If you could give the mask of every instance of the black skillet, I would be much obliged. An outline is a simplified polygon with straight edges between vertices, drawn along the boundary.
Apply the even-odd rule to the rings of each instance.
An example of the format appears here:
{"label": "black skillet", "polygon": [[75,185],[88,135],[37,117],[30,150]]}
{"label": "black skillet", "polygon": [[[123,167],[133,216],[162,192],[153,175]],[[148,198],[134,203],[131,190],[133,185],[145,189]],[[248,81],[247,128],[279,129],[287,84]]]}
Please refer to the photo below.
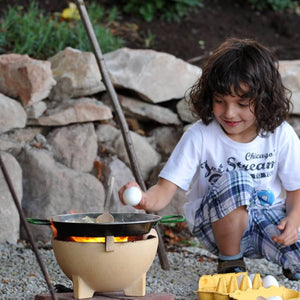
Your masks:
{"label": "black skillet", "polygon": [[[50,226],[52,223],[55,228],[58,236],[79,236],[92,237],[115,236],[132,236],[147,234],[158,222],[163,223],[169,223],[182,222],[186,219],[183,216],[179,215],[164,216],[164,217],[152,214],[132,213],[111,213],[114,218],[114,222],[110,223],[94,223],[93,220],[103,212],[94,212],[92,213],[85,213],[65,214],[53,216],[46,219],[27,218],[27,221],[32,224],[41,225],[46,225]],[[87,216],[91,222],[87,223],[84,221]]]}

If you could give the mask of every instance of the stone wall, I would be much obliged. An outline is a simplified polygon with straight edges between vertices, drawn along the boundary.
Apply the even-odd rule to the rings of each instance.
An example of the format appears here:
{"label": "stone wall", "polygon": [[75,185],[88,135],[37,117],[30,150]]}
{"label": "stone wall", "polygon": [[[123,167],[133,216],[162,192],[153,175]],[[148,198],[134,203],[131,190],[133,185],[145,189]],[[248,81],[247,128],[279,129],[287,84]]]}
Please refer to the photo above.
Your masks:
{"label": "stone wall", "polygon": [[[111,206],[111,212],[136,212],[134,208],[121,205],[117,193],[118,189],[127,182],[134,179],[130,166],[121,131],[117,123],[111,102],[106,92],[94,55],[88,52],[83,52],[70,48],[66,49],[45,61],[36,60],[25,55],[10,54],[0,56],[0,153],[10,176],[26,217],[43,218],[63,213],[80,212],[103,211],[108,178],[112,175],[116,177]],[[126,116],[139,165],[143,178],[148,185],[155,183],[159,171],[187,126],[195,121],[188,109],[184,100],[185,93],[201,74],[201,69],[169,54],[148,50],[133,50],[124,48],[104,55],[105,61],[113,83],[118,93],[118,98]],[[26,238],[20,227],[19,217],[2,173],[0,171],[0,185],[1,189],[0,204],[1,214],[0,241],[16,242],[18,238]],[[300,61],[280,61],[280,71],[285,83],[293,92],[294,109],[290,121],[300,136],[299,116],[300,112]],[[160,213],[164,215],[183,212],[182,208],[186,198],[184,191],[178,190],[171,204]],[[37,240],[50,240],[51,230],[46,226],[29,225]]]}

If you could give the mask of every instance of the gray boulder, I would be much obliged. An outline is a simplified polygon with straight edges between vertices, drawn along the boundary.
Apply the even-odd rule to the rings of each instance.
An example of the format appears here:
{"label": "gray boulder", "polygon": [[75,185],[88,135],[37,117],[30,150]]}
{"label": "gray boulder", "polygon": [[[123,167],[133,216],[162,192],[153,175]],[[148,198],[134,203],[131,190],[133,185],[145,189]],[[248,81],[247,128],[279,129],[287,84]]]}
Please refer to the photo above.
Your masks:
{"label": "gray boulder", "polygon": [[170,54],[147,49],[148,50],[122,48],[106,54],[105,53],[104,58],[113,83],[116,87],[120,87],[130,89],[134,91],[147,101],[157,103],[173,99],[181,99],[185,94],[186,90],[190,88],[201,75],[201,68],[186,62]]}
{"label": "gray boulder", "polygon": [[65,99],[91,95],[105,90],[105,87],[101,80],[101,74],[97,64],[95,56],[92,52],[83,52],[79,50],[68,47],[62,51],[61,51],[49,59],[54,77],[57,83],[51,91],[49,98],[58,101],[64,100]]}
{"label": "gray boulder", "polygon": [[98,145],[97,144],[97,138],[94,127],[93,123],[86,123],[84,124],[76,124],[54,129],[47,137],[49,144],[52,145],[52,151],[56,159],[68,167],[78,171],[86,172],[90,172],[92,170],[94,161],[95,161],[97,154]]}
{"label": "gray boulder", "polygon": [[132,117],[138,120],[149,121],[154,121],[161,124],[168,125],[180,125],[181,122],[176,113],[172,112],[172,110],[161,106],[147,103],[143,101],[132,98],[119,95],[119,100],[124,111],[127,116]]}
{"label": "gray boulder", "polygon": [[112,175],[115,179],[115,181],[111,200],[110,205],[110,212],[127,213],[142,213],[142,210],[138,210],[133,207],[128,205],[124,205],[120,202],[118,194],[119,189],[129,181],[136,181],[129,167],[123,162],[115,156],[110,156],[112,157],[105,158],[104,163],[103,172],[103,176],[108,179]]}
{"label": "gray boulder", "polygon": [[[0,216],[1,214],[0,223],[0,242],[5,242],[16,243],[19,238],[20,221],[19,214],[6,181],[3,174],[2,170],[0,170]],[[22,170],[20,166],[16,160],[11,154],[4,152],[0,151],[0,154],[4,165],[10,179],[19,202],[21,205],[22,194],[23,196],[22,179]]]}
{"label": "gray boulder", "polygon": [[[49,152],[45,150],[36,148],[24,147],[22,153],[18,156],[18,160],[23,170],[23,180],[24,192],[22,203],[23,211],[27,217],[40,218],[46,218],[54,215],[68,213],[72,211],[79,212],[103,211],[104,205],[105,194],[103,186],[101,182],[91,175],[73,170],[55,161]],[[51,236],[51,230],[46,226],[42,226],[32,225],[31,228],[36,239],[39,240],[49,240]]]}
{"label": "gray boulder", "polygon": [[[139,164],[142,176],[145,181],[147,180],[153,168],[160,163],[161,159],[161,155],[150,145],[146,138],[134,132],[130,131],[132,142],[134,146],[135,151],[138,163]],[[119,158],[123,161],[130,167],[130,163],[129,158],[125,147],[124,140],[121,134],[115,139],[113,145],[117,153]]]}
{"label": "gray boulder", "polygon": [[15,100],[5,96],[6,95],[0,94],[0,134],[8,131],[15,128],[23,128],[26,126],[27,116],[25,111],[20,103]]}
{"label": "gray boulder", "polygon": [[51,89],[56,83],[52,76],[52,72],[50,66],[50,62],[30,58],[28,55],[13,54],[8,54],[0,55],[0,92],[14,98],[18,98],[22,102],[23,106],[27,106],[46,98],[49,94]]}
{"label": "gray boulder", "polygon": [[112,113],[109,107],[106,106],[101,102],[93,98],[80,98],[78,99],[71,99],[65,100],[47,109],[47,113],[42,115],[41,117],[36,120],[30,120],[29,124],[33,125],[52,126],[61,126],[76,123],[90,122],[94,121],[107,120],[112,118]]}

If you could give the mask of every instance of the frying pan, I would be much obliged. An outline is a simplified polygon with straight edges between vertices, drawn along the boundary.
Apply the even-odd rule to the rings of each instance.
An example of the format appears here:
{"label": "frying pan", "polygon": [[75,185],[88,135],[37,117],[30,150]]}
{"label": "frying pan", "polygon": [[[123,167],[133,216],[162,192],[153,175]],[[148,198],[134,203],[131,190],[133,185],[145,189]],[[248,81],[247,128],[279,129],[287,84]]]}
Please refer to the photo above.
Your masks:
{"label": "frying pan", "polygon": [[[124,236],[132,236],[147,234],[158,222],[163,223],[172,223],[185,221],[185,217],[180,215],[160,216],[152,214],[130,213],[112,213],[115,222],[109,223],[94,223],[93,220],[97,218],[102,212],[94,212],[92,213],[85,213],[65,214],[53,216],[46,219],[27,218],[27,222],[38,225],[52,225],[55,227],[58,236],[77,236],[92,237],[115,236],[121,237]],[[84,222],[85,218],[89,218],[90,222]]]}

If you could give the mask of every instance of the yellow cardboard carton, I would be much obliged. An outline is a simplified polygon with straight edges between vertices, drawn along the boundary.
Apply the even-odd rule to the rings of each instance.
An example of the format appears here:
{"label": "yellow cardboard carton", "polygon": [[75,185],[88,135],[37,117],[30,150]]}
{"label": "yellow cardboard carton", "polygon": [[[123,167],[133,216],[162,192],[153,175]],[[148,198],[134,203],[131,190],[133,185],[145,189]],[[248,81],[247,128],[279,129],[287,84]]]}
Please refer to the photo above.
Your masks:
{"label": "yellow cardboard carton", "polygon": [[300,299],[300,293],[294,290],[288,289],[283,286],[271,286],[267,288],[263,287],[260,274],[256,273],[251,282],[246,271],[241,273],[234,273],[210,275],[202,275],[199,280],[197,293],[200,300],[256,300],[260,296],[266,298],[273,296],[280,296],[284,300],[293,300]]}

